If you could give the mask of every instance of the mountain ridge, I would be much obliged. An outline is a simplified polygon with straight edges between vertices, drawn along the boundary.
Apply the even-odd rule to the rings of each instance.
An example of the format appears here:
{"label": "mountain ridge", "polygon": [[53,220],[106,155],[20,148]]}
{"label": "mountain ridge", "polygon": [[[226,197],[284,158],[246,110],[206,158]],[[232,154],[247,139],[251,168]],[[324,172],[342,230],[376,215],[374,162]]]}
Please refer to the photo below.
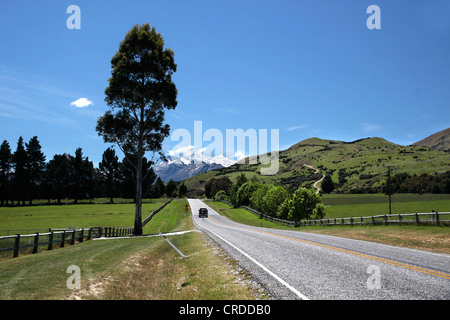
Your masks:
{"label": "mountain ridge", "polygon": [[[394,174],[404,172],[412,174],[435,174],[450,170],[450,155],[443,151],[416,145],[405,146],[399,145],[379,137],[364,138],[349,142],[334,140],[330,140],[313,137],[301,141],[284,150],[279,152],[279,170],[274,176],[264,176],[260,175],[262,164],[250,164],[247,157],[244,164],[235,164],[228,167],[202,173],[184,180],[188,190],[194,194],[202,194],[205,183],[210,179],[228,176],[233,182],[242,171],[250,179],[255,179],[263,183],[271,183],[283,185],[291,189],[295,189],[301,186],[312,187],[313,183],[321,178],[323,173],[330,175],[337,186],[336,191],[345,193],[350,192],[381,192],[386,180],[388,168],[389,166]],[[317,173],[303,165],[311,165],[319,169],[321,173]]]}
{"label": "mountain ridge", "polygon": [[170,180],[181,181],[196,175],[211,170],[220,169],[232,164],[232,162],[227,159],[222,159],[222,157],[218,156],[210,158],[204,157],[194,158],[187,158],[172,156],[166,156],[168,161],[159,164],[153,168],[156,175],[164,182],[169,182]]}
{"label": "mountain ridge", "polygon": [[450,152],[450,128],[447,128],[431,135],[419,141],[412,144],[412,145],[426,147],[433,149],[441,150],[446,152]]}

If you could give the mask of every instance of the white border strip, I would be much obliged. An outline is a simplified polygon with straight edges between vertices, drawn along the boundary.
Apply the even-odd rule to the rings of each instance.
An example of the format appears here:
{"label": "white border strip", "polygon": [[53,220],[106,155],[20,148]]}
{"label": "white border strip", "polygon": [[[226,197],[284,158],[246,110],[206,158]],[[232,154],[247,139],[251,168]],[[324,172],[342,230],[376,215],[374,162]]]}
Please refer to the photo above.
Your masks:
{"label": "white border strip", "polygon": [[184,259],[185,256],[175,245],[162,234],[160,232],[160,236],[168,242]]}
{"label": "white border strip", "polygon": [[[95,238],[91,240],[104,240],[123,239],[133,239],[145,237],[158,237],[161,235],[159,234],[149,234],[147,235],[142,235],[138,236],[132,235],[128,236],[116,237],[107,237]],[[179,235],[191,232],[195,232],[197,230],[188,230],[184,231],[179,231],[166,233],[162,234],[168,236],[173,235]]]}

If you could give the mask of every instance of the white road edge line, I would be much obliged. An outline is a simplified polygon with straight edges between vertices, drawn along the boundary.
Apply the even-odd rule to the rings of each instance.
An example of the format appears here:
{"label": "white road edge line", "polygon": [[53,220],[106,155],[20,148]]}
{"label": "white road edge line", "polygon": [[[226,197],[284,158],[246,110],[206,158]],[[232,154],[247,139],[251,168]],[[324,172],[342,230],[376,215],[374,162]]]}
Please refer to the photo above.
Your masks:
{"label": "white road edge line", "polygon": [[208,229],[204,228],[205,229],[212,233],[223,241],[237,250],[257,265],[286,287],[303,300],[311,300],[296,289],[289,284],[274,273],[265,266],[249,255],[216,233]]}

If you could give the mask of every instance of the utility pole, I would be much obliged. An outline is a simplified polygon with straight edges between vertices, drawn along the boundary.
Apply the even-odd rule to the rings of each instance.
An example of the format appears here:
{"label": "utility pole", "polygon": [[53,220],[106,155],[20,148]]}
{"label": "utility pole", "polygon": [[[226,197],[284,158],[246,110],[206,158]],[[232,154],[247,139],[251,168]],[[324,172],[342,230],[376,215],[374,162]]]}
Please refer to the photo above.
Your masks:
{"label": "utility pole", "polygon": [[388,168],[388,173],[387,190],[389,198],[389,214],[391,214],[391,183],[390,178],[391,170],[389,165]]}

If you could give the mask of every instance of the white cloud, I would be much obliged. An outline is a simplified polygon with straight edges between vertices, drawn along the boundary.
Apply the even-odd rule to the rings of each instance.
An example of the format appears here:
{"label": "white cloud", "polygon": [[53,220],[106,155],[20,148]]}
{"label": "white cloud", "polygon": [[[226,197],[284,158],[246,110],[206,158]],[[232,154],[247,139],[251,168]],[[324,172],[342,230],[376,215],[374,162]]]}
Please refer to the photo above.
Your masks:
{"label": "white cloud", "polygon": [[241,160],[246,157],[245,152],[244,152],[240,150],[239,150],[234,154],[234,158],[238,160],[237,161]]}
{"label": "white cloud", "polygon": [[70,103],[71,106],[74,106],[78,108],[82,108],[87,107],[94,104],[93,103],[93,102],[86,98],[80,98]]}
{"label": "white cloud", "polygon": [[302,129],[308,128],[310,126],[308,125],[298,125],[300,126],[296,126],[287,128],[287,131],[292,131]]}
{"label": "white cloud", "polygon": [[235,107],[229,107],[225,108],[218,107],[214,108],[215,112],[221,115],[239,115],[240,113],[239,109]]}
{"label": "white cloud", "polygon": [[376,124],[370,123],[362,123],[360,124],[362,131],[364,131],[366,133],[371,133],[380,130],[382,127]]}

